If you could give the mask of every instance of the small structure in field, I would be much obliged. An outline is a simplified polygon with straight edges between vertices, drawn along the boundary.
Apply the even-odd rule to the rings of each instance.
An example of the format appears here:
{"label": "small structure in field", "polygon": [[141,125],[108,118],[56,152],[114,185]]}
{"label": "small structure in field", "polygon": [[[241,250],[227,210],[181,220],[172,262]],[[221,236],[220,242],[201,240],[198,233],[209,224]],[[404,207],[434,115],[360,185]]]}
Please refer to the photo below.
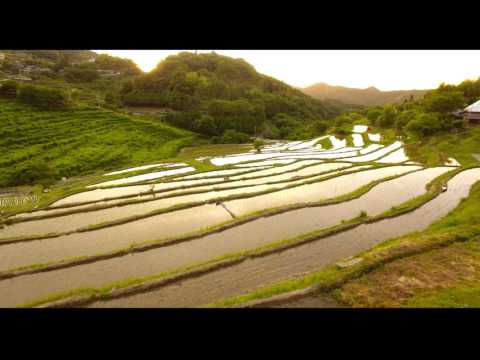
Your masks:
{"label": "small structure in field", "polygon": [[478,101],[466,107],[466,108],[461,111],[454,113],[458,117],[462,117],[467,120],[471,123],[480,124],[480,100],[478,100]]}

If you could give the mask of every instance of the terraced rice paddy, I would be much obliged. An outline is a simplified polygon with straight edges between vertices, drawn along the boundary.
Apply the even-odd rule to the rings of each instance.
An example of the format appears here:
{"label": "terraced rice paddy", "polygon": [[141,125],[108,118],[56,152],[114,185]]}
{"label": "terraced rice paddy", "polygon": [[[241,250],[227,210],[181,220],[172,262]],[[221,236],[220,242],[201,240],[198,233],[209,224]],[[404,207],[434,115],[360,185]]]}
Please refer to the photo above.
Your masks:
{"label": "terraced rice paddy", "polygon": [[[217,157],[208,160],[219,169],[201,173],[183,163],[157,163],[113,171],[104,175],[118,177],[109,181],[87,186],[84,191],[56,201],[50,207],[10,217],[0,232],[0,276],[0,306],[11,307],[67,291],[75,294],[81,288],[99,289],[112,283],[159,276],[220,259],[258,251],[267,245],[269,253],[145,292],[91,304],[93,306],[199,306],[332,263],[343,257],[353,255],[389,238],[421,229],[453,209],[476,181],[480,180],[480,168],[467,169],[454,176],[449,182],[448,191],[442,193],[415,210],[397,217],[359,226],[317,240],[280,249],[285,240],[329,228],[362,216],[381,215],[427,192],[427,184],[455,169],[453,161],[442,167],[426,168],[409,162],[400,142],[385,145],[375,144],[365,145],[363,134],[368,128],[356,125],[352,137],[353,144],[330,135],[305,141],[270,144],[259,153],[255,152]],[[323,149],[316,143],[328,138],[332,144],[331,148]],[[128,177],[134,171],[143,174]]]}

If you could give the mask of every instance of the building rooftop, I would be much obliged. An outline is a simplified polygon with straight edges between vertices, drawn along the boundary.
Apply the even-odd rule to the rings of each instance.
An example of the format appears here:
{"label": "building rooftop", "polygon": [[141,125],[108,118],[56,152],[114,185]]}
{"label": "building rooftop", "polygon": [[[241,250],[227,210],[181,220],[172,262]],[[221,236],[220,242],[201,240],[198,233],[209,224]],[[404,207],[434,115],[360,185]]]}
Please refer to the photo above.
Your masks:
{"label": "building rooftop", "polygon": [[479,112],[480,114],[480,100],[468,106],[463,110],[466,112]]}

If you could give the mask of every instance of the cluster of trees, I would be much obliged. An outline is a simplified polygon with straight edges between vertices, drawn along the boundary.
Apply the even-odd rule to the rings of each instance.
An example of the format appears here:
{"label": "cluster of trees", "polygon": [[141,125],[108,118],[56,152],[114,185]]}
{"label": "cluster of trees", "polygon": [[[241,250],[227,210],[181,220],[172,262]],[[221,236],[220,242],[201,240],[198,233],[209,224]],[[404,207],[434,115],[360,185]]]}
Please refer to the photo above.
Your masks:
{"label": "cluster of trees", "polygon": [[107,54],[101,54],[95,57],[95,64],[98,69],[105,70],[112,70],[123,73],[122,74],[131,76],[140,75],[142,72],[138,67],[132,60],[111,56]]}
{"label": "cluster of trees", "polygon": [[9,186],[17,186],[29,184],[40,184],[44,186],[48,186],[55,182],[57,174],[49,165],[46,161],[40,160],[30,160],[21,163],[15,166],[10,175],[8,182]]}
{"label": "cluster of trees", "polygon": [[244,134],[288,138],[322,128],[311,125],[318,121],[335,115],[342,111],[342,107],[337,104],[331,106],[310,97],[282,82],[267,76],[257,73],[253,66],[241,59],[235,59],[213,53],[196,54],[184,52],[177,55],[169,56],[158,65],[156,69],[125,84],[121,92],[121,97],[124,104],[132,106],[157,106],[175,110],[175,114],[167,115],[167,121],[176,126],[195,131],[210,137],[224,137],[224,133],[229,130]]}
{"label": "cluster of trees", "polygon": [[63,108],[69,105],[69,99],[66,93],[58,89],[42,86],[38,86],[29,84],[19,85],[13,81],[9,81],[0,85],[0,97],[5,98],[14,99],[16,98],[22,102],[31,105],[44,109],[56,109]]}
{"label": "cluster of trees", "polygon": [[411,99],[397,105],[389,104],[382,107],[375,107],[367,109],[362,112],[368,119],[371,124],[378,127],[387,128],[393,128],[400,132],[404,132],[423,137],[429,136],[442,131],[457,131],[463,128],[466,124],[464,120],[454,116],[454,112],[464,108],[468,104],[480,99],[480,78],[476,80],[467,80],[456,86],[442,84],[437,89],[427,92],[423,98],[415,100]]}
{"label": "cluster of trees", "polygon": [[69,66],[64,69],[64,77],[68,82],[77,83],[87,82],[91,82],[95,80],[99,77],[95,64],[90,62],[81,63],[73,66]]}

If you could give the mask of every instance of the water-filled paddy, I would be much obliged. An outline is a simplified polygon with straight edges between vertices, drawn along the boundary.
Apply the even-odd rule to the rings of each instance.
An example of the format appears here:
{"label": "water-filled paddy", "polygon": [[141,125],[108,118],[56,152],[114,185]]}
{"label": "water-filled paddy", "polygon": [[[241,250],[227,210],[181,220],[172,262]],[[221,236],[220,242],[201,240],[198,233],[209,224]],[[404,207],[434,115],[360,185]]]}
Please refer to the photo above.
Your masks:
{"label": "water-filled paddy", "polygon": [[382,163],[392,163],[390,164],[404,162],[409,160],[409,159],[405,152],[404,148],[400,148],[392,153],[378,160],[377,161],[377,162]]}
{"label": "water-filled paddy", "polygon": [[275,254],[260,258],[252,259],[236,265],[148,292],[122,298],[114,299],[104,303],[96,302],[90,307],[181,307],[198,306],[243,293],[257,287],[280,281],[297,274],[313,271],[346,257],[355,255],[393,237],[402,236],[414,231],[420,231],[426,228],[429,224],[445,215],[458,205],[461,198],[468,195],[469,190],[473,183],[480,180],[480,169],[468,170],[468,174],[458,175],[449,182],[449,190],[415,211],[401,216],[374,223],[363,225],[350,230]]}
{"label": "water-filled paddy", "polygon": [[368,126],[364,125],[355,125],[353,129],[353,132],[358,133],[363,133],[367,131],[368,130]]}
{"label": "water-filled paddy", "polygon": [[308,185],[304,185],[270,194],[261,195],[254,198],[228,201],[226,204],[233,213],[238,216],[263,209],[267,203],[270,207],[284,206],[290,204],[308,202],[314,202],[336,197],[342,195],[347,194],[370,182],[391,176],[405,173],[420,168],[415,166],[394,166],[384,168],[368,170],[338,177],[318,183]]}
{"label": "water-filled paddy", "polygon": [[254,162],[244,164],[240,164],[234,165],[237,167],[243,168],[256,167],[260,167],[274,165],[284,165],[289,164],[295,161],[294,159],[280,159],[276,160],[268,160],[264,161]]}
{"label": "water-filled paddy", "polygon": [[[203,242],[199,239],[145,252],[76,267],[22,277],[0,282],[0,294],[9,294],[5,296],[0,295],[0,305],[8,306],[40,296],[78,286],[100,286],[108,282],[122,279],[132,276],[140,276],[162,271],[199,261],[204,257],[208,259],[222,254],[238,245],[241,250],[250,240],[243,231],[239,241],[232,241],[232,237],[218,237],[217,244],[213,238]],[[373,224],[363,225],[351,231],[343,233],[260,259],[261,263],[274,264],[279,274],[283,277],[337,260],[342,257],[352,255],[390,237],[422,228],[432,221],[444,215],[456,206],[461,198],[467,195],[471,185],[480,179],[480,169],[474,169],[456,176],[449,184],[449,190],[414,212],[395,218]],[[371,225],[375,227],[375,231],[369,230],[366,235],[358,236],[359,229],[367,228],[372,229]],[[381,201],[367,201],[374,206],[382,206]],[[282,257],[281,263],[276,260],[281,254],[288,254],[292,256]],[[257,266],[245,275],[257,270],[263,271]],[[402,197],[401,193],[394,195]],[[398,222],[400,226],[391,223]],[[207,236],[221,235],[219,233]],[[386,192],[382,191],[380,196]]]}
{"label": "water-filled paddy", "polygon": [[[105,222],[110,222],[136,215],[146,214],[152,211],[177,205],[210,200],[215,198],[233,195],[251,194],[268,190],[279,189],[302,181],[291,182],[268,185],[257,184],[259,179],[253,179],[249,181],[236,181],[237,185],[250,185],[250,187],[243,187],[236,189],[222,190],[222,186],[210,186],[196,188],[202,190],[209,191],[197,194],[181,195],[183,191],[174,192],[175,197],[161,198],[157,199],[152,195],[142,196],[137,199],[151,199],[152,201],[143,202],[130,205],[112,207],[105,209],[87,212],[73,214],[38,220],[22,222],[7,226],[0,230],[0,238],[26,236],[73,231],[87,226]],[[294,173],[289,173],[270,178],[264,178],[271,182],[284,180],[298,176],[305,176],[312,175],[343,168],[351,166],[342,162],[308,167]],[[105,202],[102,204],[115,203],[119,200],[114,200],[109,202]],[[227,183],[223,187],[233,186]]]}
{"label": "water-filled paddy", "polygon": [[191,167],[184,167],[184,168],[168,170],[144,174],[115,180],[100,183],[88,186],[88,188],[104,186],[112,186],[133,183],[137,182],[150,180],[170,176],[191,172],[195,171],[195,168]]}
{"label": "water-filled paddy", "polygon": [[111,172],[103,175],[106,176],[110,176],[117,175],[129,172],[144,170],[145,170],[158,167],[165,167],[184,166],[188,166],[187,164],[183,163],[157,163],[159,164],[154,164],[135,167],[125,169]]}

